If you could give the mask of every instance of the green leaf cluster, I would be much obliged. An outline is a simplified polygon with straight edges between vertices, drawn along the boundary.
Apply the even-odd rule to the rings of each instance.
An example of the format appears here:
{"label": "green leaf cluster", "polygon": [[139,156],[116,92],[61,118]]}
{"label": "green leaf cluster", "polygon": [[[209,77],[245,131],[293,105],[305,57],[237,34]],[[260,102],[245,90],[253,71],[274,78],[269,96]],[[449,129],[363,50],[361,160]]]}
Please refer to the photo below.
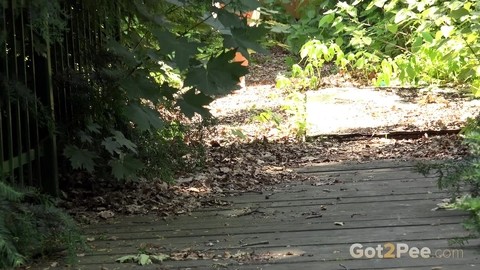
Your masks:
{"label": "green leaf cluster", "polygon": [[[157,145],[158,149],[151,150],[143,145],[153,146],[156,142],[146,142],[140,141],[158,139],[165,134],[162,130],[171,128],[176,122],[165,118],[160,111],[169,111],[167,115],[180,113],[190,118],[199,115],[205,119],[211,116],[207,107],[215,98],[225,95],[238,88],[239,78],[246,75],[249,70],[238,62],[232,62],[237,51],[248,57],[251,51],[264,52],[258,42],[266,31],[263,26],[247,27],[247,20],[237,15],[259,7],[258,1],[220,1],[224,7],[220,9],[208,1],[189,1],[119,0],[113,4],[109,1],[86,1],[85,7],[90,14],[106,14],[105,32],[106,40],[94,57],[92,73],[86,75],[83,91],[76,93],[76,109],[83,113],[77,123],[65,140],[64,156],[70,160],[72,168],[85,170],[90,173],[103,173],[107,171],[120,180],[131,179],[147,169],[157,167],[152,160],[166,166],[169,162],[161,162],[157,157],[171,154],[172,149],[165,149],[163,141]],[[90,130],[92,123],[98,126],[97,130]],[[150,158],[146,153],[154,154],[156,158]],[[181,149],[177,156],[186,155]]]}
{"label": "green leaf cluster", "polygon": [[[479,95],[480,56],[479,52],[480,46],[478,32],[480,28],[479,11],[480,7],[478,1],[455,1],[426,0],[418,1],[396,0],[392,1],[376,0],[357,0],[353,1],[320,1],[311,1],[300,19],[291,25],[286,36],[286,42],[294,52],[299,52],[304,57],[305,48],[313,49],[312,40],[328,46],[335,43],[343,53],[335,52],[349,64],[343,63],[340,68],[348,66],[348,70],[361,73],[375,85],[382,86],[397,84],[420,86],[429,84],[452,85],[471,85],[472,94]],[[311,53],[307,56],[314,67],[322,65]],[[276,17],[284,23],[281,16]],[[321,52],[325,50],[315,49]]]}
{"label": "green leaf cluster", "polygon": [[20,191],[0,179],[0,268],[7,269],[20,266],[24,264],[34,257],[62,250],[67,250],[71,260],[78,248],[84,248],[84,242],[74,221],[62,210],[55,207],[51,198],[39,194],[34,190]]}
{"label": "green leaf cluster", "polygon": [[464,210],[470,212],[470,217],[464,223],[465,228],[471,232],[470,238],[476,237],[480,237],[480,116],[475,119],[470,119],[468,125],[462,130],[463,142],[469,147],[469,156],[460,161],[448,162],[448,163],[428,165],[423,164],[419,166],[419,171],[425,174],[431,173],[429,171],[434,171],[438,177],[438,185],[440,189],[445,189],[450,192],[452,204],[455,208]]}

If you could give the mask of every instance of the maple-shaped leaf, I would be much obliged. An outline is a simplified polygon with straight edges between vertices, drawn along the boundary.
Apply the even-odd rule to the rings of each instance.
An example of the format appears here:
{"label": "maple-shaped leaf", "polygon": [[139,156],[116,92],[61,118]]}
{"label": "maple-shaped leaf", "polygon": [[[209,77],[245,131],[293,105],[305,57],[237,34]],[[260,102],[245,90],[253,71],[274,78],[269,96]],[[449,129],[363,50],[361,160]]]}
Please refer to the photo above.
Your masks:
{"label": "maple-shaped leaf", "polygon": [[189,59],[197,53],[197,48],[202,44],[188,41],[186,38],[180,38],[170,32],[157,29],[154,29],[152,32],[157,39],[160,46],[160,53],[167,55],[172,54],[174,61],[181,70],[185,69],[189,67]]}
{"label": "maple-shaped leaf", "polygon": [[247,24],[246,19],[240,17],[236,14],[228,11],[223,8],[220,8],[212,7],[212,11],[215,15],[216,19],[226,28],[235,28],[233,27],[242,28],[247,27]]}
{"label": "maple-shaped leaf", "polygon": [[112,132],[113,136],[105,138],[101,143],[110,154],[113,155],[114,153],[118,154],[122,154],[123,152],[123,147],[136,154],[137,154],[137,145],[123,135],[123,133],[117,130],[113,130]]}
{"label": "maple-shaped leaf", "polygon": [[224,41],[224,47],[229,48],[238,48],[238,51],[242,53],[247,59],[249,55],[248,49],[254,50],[256,52],[264,54],[270,53],[264,48],[260,45],[259,40],[263,39],[269,30],[261,25],[257,27],[239,28],[234,28],[230,29],[230,35],[223,35]]}
{"label": "maple-shaped leaf", "polygon": [[90,151],[85,149],[81,149],[76,146],[71,145],[67,145],[64,149],[64,150],[63,154],[70,160],[72,168],[75,169],[84,169],[91,173],[94,171],[95,161],[95,159],[99,157],[94,153]]}
{"label": "maple-shaped leaf", "polygon": [[139,254],[138,257],[138,264],[143,266],[145,265],[152,264],[152,262],[149,255],[145,254]]}
{"label": "maple-shaped leaf", "polygon": [[116,142],[123,147],[125,147],[131,151],[132,152],[137,153],[137,149],[136,151],[137,145],[130,140],[125,137],[122,132],[117,130],[113,130],[112,133]]}
{"label": "maple-shaped leaf", "polygon": [[150,78],[147,72],[138,72],[133,75],[120,80],[119,85],[124,89],[126,93],[128,98],[133,99],[137,99],[141,98],[150,100],[154,103],[157,104],[162,96],[162,92],[158,84],[151,78]]}
{"label": "maple-shaped leaf", "polygon": [[116,259],[116,262],[123,263],[131,262],[135,262],[138,258],[138,255],[126,255],[121,257],[120,257]]}
{"label": "maple-shaped leaf", "polygon": [[91,121],[88,121],[86,127],[86,129],[90,132],[97,134],[100,134],[101,133],[100,128],[101,130],[101,126],[98,124]]}
{"label": "maple-shaped leaf", "polygon": [[179,91],[179,89],[172,87],[167,83],[166,82],[161,85],[160,89],[162,97],[164,97],[168,100],[174,100],[174,94]]}
{"label": "maple-shaped leaf", "polygon": [[209,110],[204,107],[210,104],[214,99],[202,93],[196,93],[196,89],[191,89],[181,96],[183,98],[177,101],[177,105],[181,108],[182,112],[188,117],[193,117],[197,113],[203,116],[210,116]]}
{"label": "maple-shaped leaf", "polygon": [[144,164],[139,160],[130,155],[126,155],[122,158],[114,159],[109,162],[109,164],[112,170],[112,175],[119,180],[122,180],[136,174],[136,172],[144,167]]}
{"label": "maple-shaped leaf", "polygon": [[124,113],[126,117],[132,121],[141,131],[144,131],[153,128],[157,129],[162,128],[164,124],[160,117],[160,114],[156,111],[146,106],[140,104],[132,103],[126,109]]}
{"label": "maple-shaped leaf", "polygon": [[208,62],[206,67],[197,67],[190,70],[187,75],[185,81],[185,85],[194,87],[199,90],[204,94],[213,96],[227,94],[233,90],[238,89],[239,78],[247,74],[249,70],[239,62],[232,62],[236,52],[236,50],[230,50],[220,54],[216,57],[212,57]]}

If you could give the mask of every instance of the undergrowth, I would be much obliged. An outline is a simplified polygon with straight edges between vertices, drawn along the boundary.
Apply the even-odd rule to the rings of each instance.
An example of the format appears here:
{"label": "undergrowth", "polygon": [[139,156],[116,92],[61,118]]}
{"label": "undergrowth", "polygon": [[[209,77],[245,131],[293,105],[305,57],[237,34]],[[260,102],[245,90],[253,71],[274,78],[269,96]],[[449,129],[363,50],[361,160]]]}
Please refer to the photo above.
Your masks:
{"label": "undergrowth", "polygon": [[45,195],[40,194],[32,190],[21,191],[12,187],[4,181],[0,179],[0,268],[7,269],[20,266],[35,258],[59,252],[67,252],[69,260],[73,264],[73,259],[77,250],[85,247],[81,234],[72,218],[62,210],[56,207],[53,199]]}
{"label": "undergrowth", "polygon": [[470,216],[463,224],[465,228],[471,233],[467,238],[463,238],[463,240],[468,240],[468,238],[476,238],[480,237],[480,116],[475,119],[471,119],[462,131],[463,142],[468,146],[470,155],[460,161],[438,164],[424,164],[418,165],[417,169],[424,174],[434,172],[438,177],[438,187],[443,190],[447,190],[451,196],[451,202],[450,206],[456,209],[464,210],[469,212]]}

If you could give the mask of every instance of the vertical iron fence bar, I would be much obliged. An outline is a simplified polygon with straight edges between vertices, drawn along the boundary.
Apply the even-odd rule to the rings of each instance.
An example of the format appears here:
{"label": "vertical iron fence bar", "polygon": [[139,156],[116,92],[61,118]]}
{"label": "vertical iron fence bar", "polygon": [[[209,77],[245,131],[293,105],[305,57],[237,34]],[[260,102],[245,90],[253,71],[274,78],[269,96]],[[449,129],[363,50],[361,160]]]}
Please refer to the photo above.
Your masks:
{"label": "vertical iron fence bar", "polygon": [[93,28],[92,27],[91,16],[90,12],[88,12],[87,8],[84,7],[84,11],[87,17],[87,21],[88,35],[88,43],[90,67],[90,72],[94,71],[93,70],[93,63],[92,63],[94,55],[96,54],[95,47],[93,42],[92,33]]}
{"label": "vertical iron fence bar", "polygon": [[[42,178],[41,155],[41,148],[40,133],[39,128],[40,130],[39,119],[39,110],[37,102],[37,92],[36,67],[34,41],[33,42],[34,37],[34,33],[32,23],[29,27],[30,39],[30,43],[31,65],[31,75],[32,77],[31,88],[33,91],[34,99],[34,106],[33,110],[34,118],[33,128],[35,133],[34,135],[35,157],[36,162],[35,163],[35,169],[37,176],[37,182],[36,184],[40,187],[42,184],[43,179]],[[32,12],[29,8],[29,20],[32,20]]]}
{"label": "vertical iron fence bar", "polygon": [[[67,83],[67,87],[65,87],[64,92],[64,96],[67,96],[67,93],[70,94],[72,90],[71,81],[71,65],[70,38],[70,33],[65,30],[64,34],[65,54],[66,58],[65,60],[66,66],[65,70],[67,71],[64,76],[65,76],[65,80],[69,80]],[[65,12],[68,19],[68,23],[69,27],[67,28],[71,29],[71,17],[68,12],[69,12],[70,8],[68,4],[66,4]],[[68,104],[67,102],[63,102],[64,109],[67,113],[68,111]]]}
{"label": "vertical iron fence bar", "polygon": [[[25,111],[24,114],[25,124],[24,122],[25,135],[27,167],[28,175],[28,185],[33,186],[33,172],[31,150],[31,137],[30,122],[29,101],[25,96],[23,105]],[[26,9],[24,5],[24,1],[22,0],[21,19],[22,45],[22,52],[23,74],[23,82],[26,87],[28,87],[28,74],[27,69],[28,59],[25,39],[27,37],[25,29],[25,23],[26,23],[24,14]]]}
{"label": "vertical iron fence bar", "polygon": [[[7,132],[8,156],[8,163],[10,178],[10,180],[13,184],[14,178],[14,168],[13,164],[14,160],[13,146],[13,133],[12,112],[10,95],[8,92],[6,98],[6,102]],[[10,49],[9,36],[14,38],[12,34],[8,35],[7,33],[6,46],[5,73],[6,81],[10,80],[10,69],[9,65],[11,52]],[[4,13],[4,24],[7,30],[8,34],[10,29],[9,24],[11,23],[7,17],[7,15],[13,16],[13,1],[9,1],[10,10],[10,14],[7,12]]]}
{"label": "vertical iron fence bar", "polygon": [[47,35],[46,42],[47,61],[46,66],[48,75],[46,79],[47,79],[49,114],[51,118],[54,126],[50,132],[50,135],[48,141],[48,147],[46,147],[46,160],[50,159],[49,169],[49,178],[50,178],[48,183],[44,182],[43,189],[49,193],[54,196],[59,196],[58,164],[57,147],[56,139],[55,120],[55,109],[53,88],[52,73],[52,66],[51,47],[49,35]]}
{"label": "vertical iron fence bar", "polygon": [[83,54],[85,66],[84,65],[85,78],[88,80],[91,68],[90,64],[91,56],[90,58],[91,53],[91,49],[88,45],[87,31],[88,21],[85,15],[85,10],[84,1],[81,1],[82,26],[83,26],[82,32],[83,36],[83,45],[84,47]]}
{"label": "vertical iron fence bar", "polygon": [[[55,76],[59,77],[58,76],[61,72],[58,66],[59,61],[58,57],[59,53],[57,49],[57,43],[56,43],[52,45],[53,54],[52,55],[53,59],[52,60],[52,66]],[[55,98],[55,104],[59,105],[62,101],[61,93],[60,89],[61,85],[57,83],[55,85],[54,83],[55,94],[54,92]],[[56,121],[60,122],[65,121],[61,107],[62,106],[57,106],[55,107],[56,115]]]}
{"label": "vertical iron fence bar", "polygon": [[[0,160],[1,164],[0,169],[0,179],[2,179],[4,175],[3,174],[5,170],[4,165],[5,158],[4,155],[4,146],[3,131],[4,133],[3,124],[3,111],[2,104],[0,101],[0,147],[1,145],[0,152]],[[4,33],[7,33],[7,29],[5,21],[6,13],[6,7],[2,6],[2,26],[2,31],[4,31]],[[7,40],[5,37],[4,45],[1,49],[4,53],[3,57],[5,57],[5,65],[7,65]],[[6,66],[4,67],[0,67],[1,69],[6,68]],[[2,92],[1,94],[0,92],[0,97],[2,96]]]}
{"label": "vertical iron fence bar", "polygon": [[82,51],[83,51],[82,46],[81,33],[82,33],[81,29],[81,25],[79,13],[79,5],[78,1],[76,1],[75,6],[76,12],[75,17],[76,25],[76,29],[74,30],[76,38],[77,43],[76,49],[77,47],[76,55],[77,53],[78,64],[77,62],[78,68],[77,73],[79,77],[83,77],[84,71],[84,61]]}
{"label": "vertical iron fence bar", "polygon": [[[16,136],[17,140],[17,160],[19,184],[20,186],[24,186],[24,173],[22,153],[23,153],[22,130],[21,105],[21,101],[22,97],[17,93],[16,108],[16,124],[17,132]],[[14,68],[15,74],[14,78],[17,85],[21,80],[19,77],[19,61],[23,61],[19,57],[19,53],[17,50],[19,46],[17,44],[17,39],[20,33],[17,33],[17,28],[18,28],[16,24],[17,20],[15,11],[18,9],[18,6],[12,6],[12,20],[13,38],[14,36],[13,42]],[[23,35],[21,38],[23,39]],[[12,2],[15,3],[15,1]]]}
{"label": "vertical iron fence bar", "polygon": [[[73,30],[74,28],[74,18],[73,20],[74,7],[70,4],[69,3],[69,8],[70,14],[69,18],[70,22],[70,30],[68,34],[69,34],[71,41],[70,53],[72,61],[72,63],[70,71],[70,80],[71,78],[70,83],[71,87],[70,90],[70,94],[71,94],[76,90],[76,86],[72,84],[73,80],[72,79],[75,75],[76,70],[77,72],[76,63],[77,63],[75,51],[76,51],[75,44],[75,34]],[[68,108],[70,112],[72,116],[73,114],[73,104],[70,103],[68,107]]]}
{"label": "vertical iron fence bar", "polygon": [[[67,109],[67,105],[65,97],[67,96],[67,91],[66,74],[65,69],[66,71],[65,59],[65,55],[66,53],[64,44],[60,44],[60,59],[61,77],[62,75],[61,81],[61,85],[60,85],[63,96],[64,99],[62,103],[57,104],[57,105],[61,110],[62,108],[66,119],[70,119],[70,117],[68,114]],[[64,36],[63,40],[66,44],[66,36]]]}

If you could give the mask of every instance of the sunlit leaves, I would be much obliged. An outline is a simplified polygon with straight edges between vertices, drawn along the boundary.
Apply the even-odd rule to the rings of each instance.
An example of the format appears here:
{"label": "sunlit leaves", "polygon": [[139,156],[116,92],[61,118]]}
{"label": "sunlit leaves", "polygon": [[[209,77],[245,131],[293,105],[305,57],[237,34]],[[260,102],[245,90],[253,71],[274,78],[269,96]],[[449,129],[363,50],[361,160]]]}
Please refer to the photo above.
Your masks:
{"label": "sunlit leaves", "polygon": [[422,32],[421,34],[425,41],[430,43],[433,42],[434,39],[432,35],[428,32]]}
{"label": "sunlit leaves", "polygon": [[331,14],[327,14],[322,17],[322,20],[321,18],[318,24],[318,27],[321,27],[327,24],[328,24],[332,23],[335,18],[335,14],[333,13],[329,13]]}
{"label": "sunlit leaves", "polygon": [[398,11],[394,19],[394,23],[398,24],[401,23],[405,22],[408,17],[408,19],[415,18],[417,14],[408,9],[402,9]]}
{"label": "sunlit leaves", "polygon": [[471,91],[474,96],[478,98],[480,97],[480,79],[476,79],[471,85]]}
{"label": "sunlit leaves", "polygon": [[387,30],[393,34],[396,34],[398,30],[398,25],[396,24],[387,24],[386,27]]}

